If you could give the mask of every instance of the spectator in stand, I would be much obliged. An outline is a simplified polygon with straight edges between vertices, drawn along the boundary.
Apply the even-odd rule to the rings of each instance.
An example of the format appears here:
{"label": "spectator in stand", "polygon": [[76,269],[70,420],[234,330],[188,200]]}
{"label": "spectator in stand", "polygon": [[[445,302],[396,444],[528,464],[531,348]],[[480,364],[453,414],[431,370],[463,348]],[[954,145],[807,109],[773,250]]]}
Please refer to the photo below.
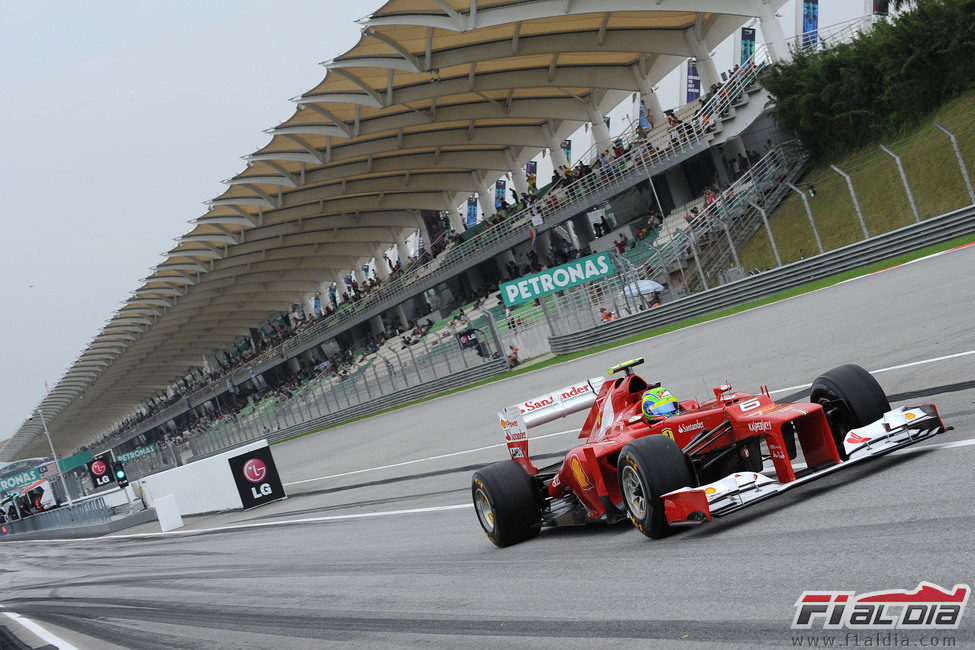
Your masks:
{"label": "spectator in stand", "polygon": [[627,240],[625,234],[621,232],[618,239],[613,242],[617,250],[620,254],[624,253]]}
{"label": "spectator in stand", "polygon": [[668,116],[669,131],[672,145],[677,145],[679,144],[683,134],[683,122],[672,113],[671,112]]}

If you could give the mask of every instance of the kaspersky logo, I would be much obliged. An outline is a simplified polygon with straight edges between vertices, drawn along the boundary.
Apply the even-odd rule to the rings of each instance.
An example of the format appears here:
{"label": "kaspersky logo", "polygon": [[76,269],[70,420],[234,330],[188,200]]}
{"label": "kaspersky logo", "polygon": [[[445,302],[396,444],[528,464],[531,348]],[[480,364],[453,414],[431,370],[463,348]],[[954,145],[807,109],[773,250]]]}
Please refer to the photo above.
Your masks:
{"label": "kaspersky logo", "polygon": [[959,584],[948,590],[935,584],[922,581],[914,591],[877,591],[858,595],[849,591],[804,591],[795,604],[796,612],[791,629],[808,629],[814,626],[825,629],[880,630],[903,629],[912,630],[957,629],[963,615],[971,590],[968,584]]}

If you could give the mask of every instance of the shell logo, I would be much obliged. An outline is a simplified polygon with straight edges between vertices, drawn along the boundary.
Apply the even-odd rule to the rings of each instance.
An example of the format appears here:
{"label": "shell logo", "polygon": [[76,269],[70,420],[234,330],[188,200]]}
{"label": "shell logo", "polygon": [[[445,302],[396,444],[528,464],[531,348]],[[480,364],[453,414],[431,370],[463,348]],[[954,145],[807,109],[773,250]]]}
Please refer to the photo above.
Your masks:
{"label": "shell logo", "polygon": [[570,463],[570,467],[576,480],[580,487],[584,489],[590,486],[588,479],[583,470],[580,462],[577,457],[572,457]]}
{"label": "shell logo", "polygon": [[717,492],[716,488],[712,487],[708,487],[704,491],[706,495],[711,495],[716,493]]}

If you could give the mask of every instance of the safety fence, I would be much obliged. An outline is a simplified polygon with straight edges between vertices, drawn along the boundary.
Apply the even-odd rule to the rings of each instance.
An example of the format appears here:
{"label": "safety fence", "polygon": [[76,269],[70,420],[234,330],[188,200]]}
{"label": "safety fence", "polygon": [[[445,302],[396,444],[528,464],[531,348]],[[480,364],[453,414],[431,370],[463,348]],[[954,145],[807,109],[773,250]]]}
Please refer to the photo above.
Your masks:
{"label": "safety fence", "polygon": [[[579,317],[564,317],[552,323],[559,333],[550,339],[553,353],[564,354],[621,339],[641,332],[771,295],[784,290],[897,255],[975,232],[975,205],[834,250],[692,295],[609,322],[582,328]],[[596,287],[573,287],[562,299],[557,314],[564,314],[581,306],[577,294],[600,290]],[[604,293],[612,284],[604,279]]]}
{"label": "safety fence", "polygon": [[184,433],[179,444],[159,443],[156,451],[124,464],[131,480],[187,462],[192,457],[209,454],[253,440],[267,438],[273,440],[296,435],[351,418],[498,373],[509,366],[494,319],[490,313],[480,312],[457,322],[453,327],[434,336],[429,335],[407,346],[401,339],[394,339],[361,361],[344,376],[335,377],[323,375],[292,391],[281,391],[245,408],[237,414],[224,416],[217,411],[209,425]]}
{"label": "safety fence", "polygon": [[55,509],[8,521],[4,524],[9,534],[13,534],[106,523],[111,520],[111,510],[105,503],[104,499],[99,497],[71,505],[64,505]]}

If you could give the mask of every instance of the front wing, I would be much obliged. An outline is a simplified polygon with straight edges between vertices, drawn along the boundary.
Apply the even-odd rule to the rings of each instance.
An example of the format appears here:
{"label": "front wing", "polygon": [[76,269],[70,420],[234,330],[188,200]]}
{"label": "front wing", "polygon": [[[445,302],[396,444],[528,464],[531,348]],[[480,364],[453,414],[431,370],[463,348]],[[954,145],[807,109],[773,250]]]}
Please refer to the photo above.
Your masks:
{"label": "front wing", "polygon": [[808,468],[797,472],[797,480],[782,484],[760,472],[738,472],[709,484],[693,488],[687,487],[664,494],[662,498],[668,523],[675,526],[687,526],[696,525],[741,509],[831,473],[895,451],[947,431],[934,405],[929,404],[911,408],[903,407],[889,411],[879,420],[863,427],[849,431],[844,440],[844,447],[849,457],[846,461],[818,468]]}

